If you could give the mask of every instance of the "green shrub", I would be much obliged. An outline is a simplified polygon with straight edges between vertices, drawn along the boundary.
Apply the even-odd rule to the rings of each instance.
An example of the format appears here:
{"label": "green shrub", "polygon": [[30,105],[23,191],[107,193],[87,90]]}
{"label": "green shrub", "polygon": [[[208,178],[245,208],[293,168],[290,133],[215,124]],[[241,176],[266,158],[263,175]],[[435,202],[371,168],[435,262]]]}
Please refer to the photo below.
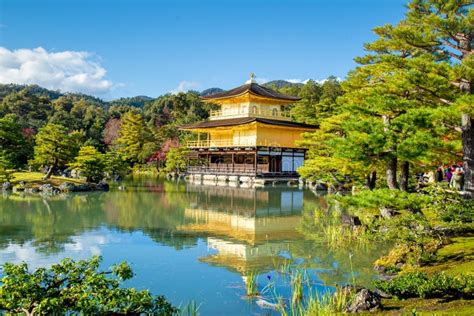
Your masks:
{"label": "green shrub", "polygon": [[429,196],[424,195],[409,193],[402,191],[386,189],[377,189],[379,190],[367,191],[362,191],[354,195],[351,195],[336,197],[343,205],[358,208],[365,208],[376,209],[385,208],[397,211],[410,211],[414,213],[421,211],[424,205],[429,204]]}
{"label": "green shrub", "polygon": [[430,277],[425,273],[421,272],[413,272],[401,275],[400,275],[389,281],[379,280],[374,282],[375,286],[379,289],[398,298],[440,298],[446,297],[461,298],[472,298],[474,294],[474,276],[470,275],[465,275],[451,276],[444,273],[438,273]]}
{"label": "green shrub", "polygon": [[465,199],[457,192],[450,191],[442,185],[430,186],[425,188],[424,191],[431,197],[431,203],[427,204],[426,208],[435,212],[442,221],[452,223],[472,223],[474,219],[474,199]]}
{"label": "green shrub", "polygon": [[140,315],[144,314],[161,315],[173,315],[179,311],[162,296],[154,296],[149,291],[123,287],[121,283],[133,277],[133,272],[128,264],[124,262],[113,266],[107,271],[98,271],[102,258],[96,256],[89,260],[74,261],[70,259],[65,259],[49,268],[41,268],[31,271],[26,263],[18,264],[5,263],[2,267],[2,276],[0,280],[0,315],[5,312],[14,314],[21,313],[43,315]]}

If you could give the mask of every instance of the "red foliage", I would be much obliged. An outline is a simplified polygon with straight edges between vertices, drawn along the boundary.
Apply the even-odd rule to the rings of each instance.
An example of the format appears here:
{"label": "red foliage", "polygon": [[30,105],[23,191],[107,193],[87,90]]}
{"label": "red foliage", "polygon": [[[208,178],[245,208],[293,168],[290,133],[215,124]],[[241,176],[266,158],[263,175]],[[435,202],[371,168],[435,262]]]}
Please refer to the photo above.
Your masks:
{"label": "red foliage", "polygon": [[179,140],[177,137],[173,138],[172,138],[165,140],[161,146],[160,150],[156,151],[148,160],[147,162],[149,163],[160,162],[164,162],[166,159],[166,154],[171,148],[175,148],[179,147]]}
{"label": "red foliage", "polygon": [[28,139],[33,137],[36,133],[36,131],[32,128],[23,128],[22,131],[22,135],[26,138]]}

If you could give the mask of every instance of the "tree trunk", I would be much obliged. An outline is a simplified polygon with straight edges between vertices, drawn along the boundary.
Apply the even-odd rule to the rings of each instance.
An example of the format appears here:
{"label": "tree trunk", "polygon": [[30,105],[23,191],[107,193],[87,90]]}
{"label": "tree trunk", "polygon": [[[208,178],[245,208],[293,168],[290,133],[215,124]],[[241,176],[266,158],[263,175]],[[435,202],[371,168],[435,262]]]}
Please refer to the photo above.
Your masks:
{"label": "tree trunk", "polygon": [[389,189],[394,190],[398,189],[397,176],[396,178],[397,168],[397,157],[390,157],[387,163],[387,168],[386,172],[387,182]]}
{"label": "tree trunk", "polygon": [[375,188],[376,180],[376,171],[372,171],[370,174],[366,175],[366,186],[369,190],[373,190]]}
{"label": "tree trunk", "polygon": [[472,119],[469,115],[464,113],[462,116],[462,145],[463,157],[464,179],[464,189],[467,198],[474,198],[474,131]]}
{"label": "tree trunk", "polygon": [[409,173],[409,163],[406,161],[404,161],[401,165],[400,184],[400,190],[407,192],[408,192]]}
{"label": "tree trunk", "polygon": [[46,174],[43,178],[43,180],[48,180],[51,176],[53,172],[54,168],[54,165],[50,166],[49,167],[49,168]]}
{"label": "tree trunk", "polygon": [[[389,189],[394,190],[398,189],[398,187],[396,175],[397,171],[397,157],[392,153],[394,153],[396,149],[393,145],[390,149],[390,152],[387,164],[386,174],[387,180],[387,184],[389,188]],[[384,127],[384,131],[386,134],[389,130],[390,122],[390,117],[386,115],[382,116]]]}

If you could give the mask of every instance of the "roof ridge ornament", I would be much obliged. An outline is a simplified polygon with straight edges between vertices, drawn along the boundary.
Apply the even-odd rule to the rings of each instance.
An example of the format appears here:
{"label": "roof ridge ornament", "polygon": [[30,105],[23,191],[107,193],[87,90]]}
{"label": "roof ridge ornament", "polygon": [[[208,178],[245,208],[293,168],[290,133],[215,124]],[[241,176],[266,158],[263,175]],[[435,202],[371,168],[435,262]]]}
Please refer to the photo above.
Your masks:
{"label": "roof ridge ornament", "polygon": [[252,72],[250,74],[250,79],[245,83],[248,84],[256,83],[255,77],[256,78],[255,74]]}

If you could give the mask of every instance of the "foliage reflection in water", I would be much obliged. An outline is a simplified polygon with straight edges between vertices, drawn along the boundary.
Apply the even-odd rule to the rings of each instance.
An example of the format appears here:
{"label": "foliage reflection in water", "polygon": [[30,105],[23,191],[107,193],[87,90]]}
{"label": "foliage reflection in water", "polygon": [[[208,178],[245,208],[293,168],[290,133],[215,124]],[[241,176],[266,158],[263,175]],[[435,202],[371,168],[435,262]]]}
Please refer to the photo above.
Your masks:
{"label": "foliage reflection in water", "polygon": [[[131,264],[137,276],[125,285],[148,289],[157,294],[164,294],[176,305],[185,306],[188,302],[196,301],[202,315],[229,314],[241,315],[261,311],[262,306],[256,303],[258,299],[247,299],[247,275],[253,275],[256,289],[265,300],[276,303],[279,299],[291,301],[292,274],[296,271],[304,271],[297,289],[307,294],[309,289],[321,294],[334,292],[335,285],[350,283],[355,278],[358,284],[369,284],[374,276],[372,262],[383,253],[386,248],[371,244],[361,246],[340,244],[332,246],[319,236],[324,235],[326,222],[332,225],[340,222],[320,220],[321,215],[330,219],[338,218],[344,213],[329,206],[325,197],[316,195],[309,190],[286,187],[269,187],[253,189],[197,185],[146,178],[140,178],[125,182],[126,191],[113,190],[109,192],[61,195],[45,198],[38,195],[4,195],[0,200],[0,263],[27,261],[31,267],[48,265],[65,257],[82,259],[98,253],[104,257],[104,267],[125,260]],[[319,218],[313,215],[319,211]]]}

